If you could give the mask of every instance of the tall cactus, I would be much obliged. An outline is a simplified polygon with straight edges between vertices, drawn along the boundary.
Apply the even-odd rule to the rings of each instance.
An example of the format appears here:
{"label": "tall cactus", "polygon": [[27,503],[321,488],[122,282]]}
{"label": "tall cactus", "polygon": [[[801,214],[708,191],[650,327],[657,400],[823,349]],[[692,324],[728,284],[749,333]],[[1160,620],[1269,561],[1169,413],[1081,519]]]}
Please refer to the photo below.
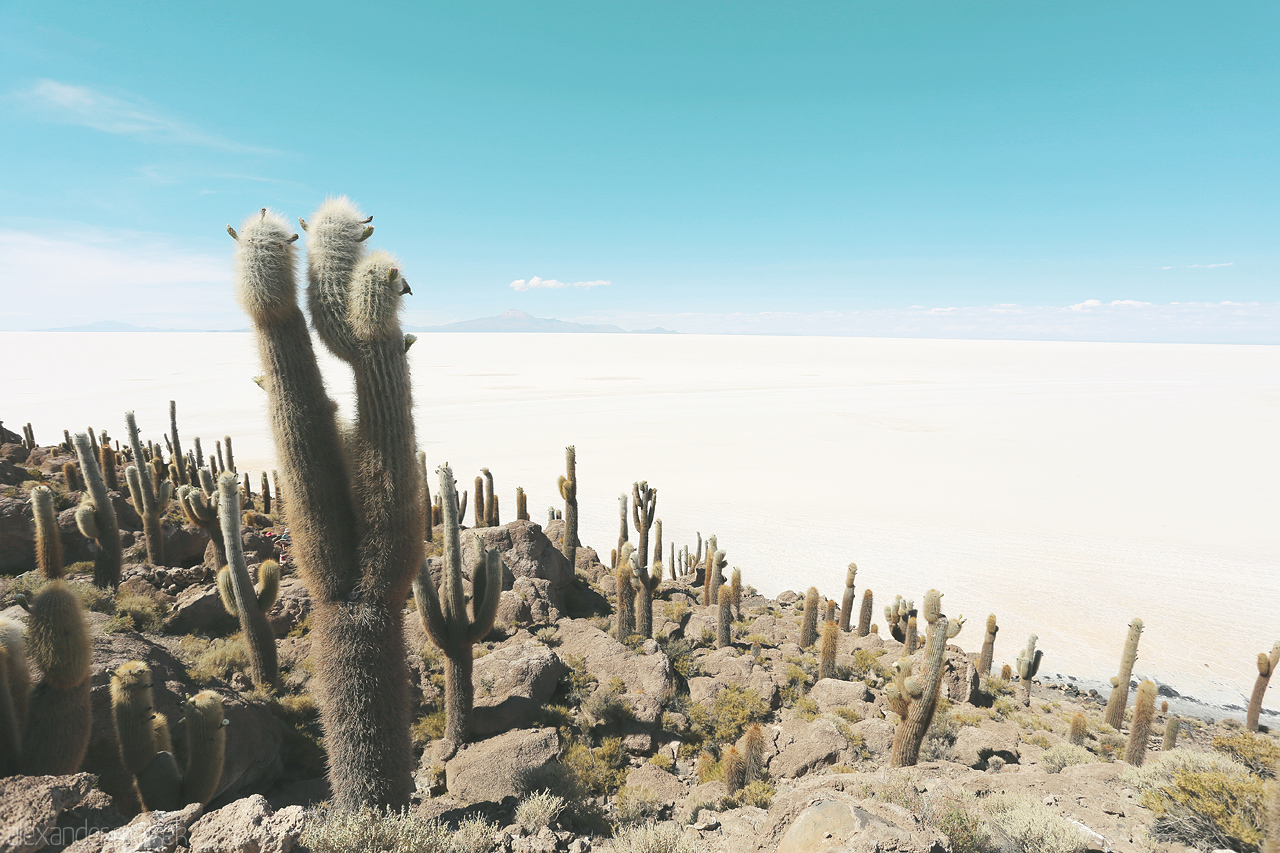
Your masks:
{"label": "tall cactus", "polygon": [[403,633],[403,605],[422,564],[424,520],[419,475],[415,468],[411,382],[397,313],[407,286],[392,255],[379,251],[366,254],[363,242],[372,231],[348,199],[329,199],[312,218],[308,241],[308,302],[315,331],[328,349],[352,367],[356,393],[356,419],[352,428],[339,432],[335,404],[326,391],[304,316],[297,303],[294,258],[296,236],[282,218],[265,210],[250,216],[236,237],[235,270],[237,298],[252,322],[262,364],[272,431],[288,497],[284,511],[291,530],[294,558],[311,595],[314,681],[329,761],[329,778],[338,808],[405,808],[413,791],[409,688]]}
{"label": "tall cactus", "polygon": [[476,560],[471,572],[472,588],[469,614],[462,576],[462,552],[454,482],[451,470],[447,464],[439,468],[441,496],[444,510],[443,537],[444,556],[441,589],[437,589],[425,562],[413,587],[418,612],[426,634],[445,656],[445,698],[446,724],[444,738],[452,751],[463,745],[469,738],[473,705],[473,645],[483,639],[494,626],[502,587],[501,560],[497,551],[486,548],[482,536],[475,534]]}
{"label": "tall cactus", "polygon": [[735,618],[742,619],[741,603],[742,593],[742,576],[740,568],[735,567],[732,572],[729,586],[731,594]]}
{"label": "tall cactus", "polygon": [[[416,455],[420,480],[423,487],[424,527],[424,541],[430,544],[433,540],[434,516],[435,511],[429,486],[429,478],[425,452],[419,451]],[[265,472],[264,474],[264,497],[265,493]]]}
{"label": "tall cactus", "polygon": [[477,475],[474,482],[475,499],[474,512],[474,528],[479,529],[487,526],[487,509],[491,507],[491,496],[485,496],[485,483],[483,475]]}
{"label": "tall cactus", "polygon": [[497,526],[498,520],[497,500],[494,483],[494,479],[489,469],[486,467],[481,469],[486,485],[484,508],[484,526],[489,527]]}
{"label": "tall cactus", "polygon": [[172,811],[191,803],[207,804],[217,792],[223,771],[225,754],[225,728],[229,722],[224,716],[221,696],[210,690],[202,691],[183,703],[187,759],[185,768],[180,768],[169,741],[167,720],[155,712],[152,691],[152,675],[146,663],[139,660],[122,664],[111,677],[110,692],[113,715],[122,762],[126,770],[132,775],[144,809]]}
{"label": "tall cactus", "polygon": [[704,564],[704,602],[713,606],[718,602],[718,590],[724,584],[723,571],[727,566],[726,552],[715,547],[718,543],[713,535],[709,539]]}
{"label": "tall cactus", "polygon": [[1154,705],[1157,693],[1157,687],[1153,681],[1145,680],[1140,684],[1135,697],[1135,707],[1124,759],[1130,765],[1141,766],[1144,762],[1155,713]]}
{"label": "tall cactus", "polygon": [[[931,589],[925,594],[923,613],[928,625],[927,632],[926,644],[942,614],[941,605],[942,593],[935,589]],[[946,628],[947,639],[953,639],[960,633],[966,621],[964,615],[958,615],[948,621]]]}
{"label": "tall cactus", "polygon": [[[61,547],[47,540],[59,536],[48,487],[38,486],[32,490],[33,511],[37,514],[37,551],[41,556],[41,569],[48,582],[29,604],[21,597],[19,601],[28,611],[25,643],[20,625],[0,619],[0,647],[4,664],[0,678],[0,776],[16,771],[28,775],[60,775],[78,772],[88,746],[92,718],[90,696],[91,647],[88,623],[78,596],[64,583]],[[41,676],[32,690],[28,673],[28,654]]]}
{"label": "tall cactus", "polygon": [[641,567],[647,569],[649,562],[649,535],[655,516],[657,489],[648,486],[647,481],[633,482],[632,497],[632,517],[637,536],[637,557]]}
{"label": "tall cactus", "polygon": [[994,645],[998,629],[997,620],[995,614],[990,614],[987,621],[983,645],[980,654],[977,669],[978,674],[984,678],[989,677],[994,653]]}
{"label": "tall cactus", "polygon": [[530,520],[527,505],[527,498],[523,488],[518,486],[516,489],[516,514],[517,520],[526,521]]}
{"label": "tall cactus", "polygon": [[88,435],[84,433],[77,433],[73,439],[86,487],[86,492],[76,510],[77,527],[85,537],[95,540],[98,546],[94,566],[94,584],[100,588],[113,590],[119,586],[122,563],[122,546],[116,514]]}
{"label": "tall cactus", "polygon": [[732,613],[731,609],[732,599],[730,589],[722,587],[719,593],[719,600],[717,612],[716,635],[716,648],[725,648],[732,644],[731,630],[732,620]]}
{"label": "tall cactus", "polygon": [[1112,679],[1113,689],[1104,713],[1104,722],[1116,729],[1121,728],[1127,706],[1132,673],[1136,659],[1139,640],[1144,625],[1140,618],[1135,618],[1130,624],[1127,638],[1122,657],[1119,675]]}
{"label": "tall cactus", "polygon": [[857,563],[851,562],[847,569],[845,590],[842,601],[839,622],[839,629],[844,632],[849,632],[853,606],[855,598],[855,581],[857,570]]}
{"label": "tall cactus", "polygon": [[620,521],[619,536],[617,548],[618,553],[620,556],[624,545],[629,542],[628,499],[628,495],[624,493],[619,496],[620,512]]}
{"label": "tall cactus", "polygon": [[152,565],[164,566],[164,545],[161,518],[173,491],[172,481],[165,480],[157,492],[152,475],[139,473],[144,457],[134,411],[127,411],[125,416],[130,445],[135,463],[126,469],[126,479],[135,508],[142,517],[148,560]]}
{"label": "tall cactus", "polygon": [[872,590],[868,589],[864,591],[861,610],[859,618],[857,633],[858,637],[866,637],[870,633],[874,604],[874,596]]}
{"label": "tall cactus", "polygon": [[1257,731],[1259,726],[1259,720],[1263,702],[1270,678],[1280,663],[1280,641],[1273,645],[1270,655],[1260,653],[1257,660],[1258,674],[1247,710],[1246,727],[1247,731]]}
{"label": "tall cactus", "polygon": [[578,544],[578,517],[576,471],[576,453],[574,445],[565,448],[566,464],[566,474],[559,477],[558,484],[559,493],[565,502],[564,517],[565,522],[561,549],[569,564],[571,572],[576,569],[576,555]]}
{"label": "tall cactus", "polygon": [[631,542],[624,542],[617,556],[615,574],[616,597],[615,620],[615,637],[619,642],[623,642],[635,633],[636,622],[635,609],[635,590],[631,581],[633,574],[638,572],[638,560]]}
{"label": "tall cactus", "polygon": [[818,679],[836,678],[836,658],[838,647],[840,630],[837,622],[829,620],[824,622],[821,635]]}
{"label": "tall cactus", "polygon": [[811,647],[817,639],[816,632],[820,606],[818,590],[814,587],[810,587],[807,591],[804,606],[799,643],[802,649]]}
{"label": "tall cactus", "polygon": [[936,708],[944,660],[948,623],[946,616],[939,616],[929,634],[923,664],[925,673],[919,678],[913,677],[909,666],[899,669],[899,677],[886,692],[891,708],[896,708],[901,719],[896,730],[891,749],[890,767],[916,766],[918,760],[920,747],[932,721]]}
{"label": "tall cactus", "polygon": [[202,468],[197,476],[201,483],[200,489],[190,485],[181,486],[177,492],[179,504],[185,516],[191,524],[204,530],[209,534],[215,555],[215,572],[227,564],[227,550],[222,531],[218,508],[219,500],[218,492],[211,488],[207,492],[203,487],[212,485],[212,479],[207,470]]}
{"label": "tall cactus", "polygon": [[1016,662],[1022,696],[1023,705],[1030,708],[1031,700],[1032,680],[1038,673],[1043,657],[1043,652],[1035,647],[1038,641],[1037,635],[1031,634],[1026,647],[1020,654]]}
{"label": "tall cactus", "polygon": [[170,400],[169,404],[171,447],[171,456],[178,465],[180,479],[178,485],[184,485],[189,483],[183,460],[183,453],[178,430],[176,411],[176,401]]}
{"label": "tall cactus", "polygon": [[[652,618],[653,596],[663,579],[663,565],[661,559],[661,520],[656,520],[657,546],[651,570],[646,567],[643,551],[636,551],[632,565],[632,578],[635,591],[635,623],[636,633],[647,639],[652,637]],[[644,529],[640,534],[641,549],[647,544],[649,524],[647,522]],[[648,501],[649,510],[652,511],[653,502],[656,498],[656,489],[651,489],[654,499]]]}
{"label": "tall cactus", "polygon": [[245,560],[241,535],[240,493],[234,473],[223,473],[218,481],[218,511],[222,536],[226,546],[227,564],[218,572],[218,586],[224,606],[230,614],[238,618],[248,647],[251,676],[255,684],[265,687],[274,687],[278,680],[278,664],[274,633],[266,615],[278,595],[280,567],[273,559],[259,565],[259,581],[256,588],[252,585]]}

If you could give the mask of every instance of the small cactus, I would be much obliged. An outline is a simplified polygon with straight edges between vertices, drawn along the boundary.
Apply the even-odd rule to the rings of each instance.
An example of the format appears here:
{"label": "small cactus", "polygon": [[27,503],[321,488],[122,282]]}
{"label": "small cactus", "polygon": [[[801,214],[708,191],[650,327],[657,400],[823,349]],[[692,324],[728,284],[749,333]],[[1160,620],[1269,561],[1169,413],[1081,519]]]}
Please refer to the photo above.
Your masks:
{"label": "small cactus", "polygon": [[979,658],[977,670],[979,675],[984,678],[989,676],[993,659],[995,638],[998,631],[997,620],[995,614],[990,614],[987,621],[983,645]]}
{"label": "small cactus", "polygon": [[1155,712],[1154,705],[1157,693],[1157,687],[1153,681],[1145,680],[1140,685],[1137,691],[1132,721],[1124,759],[1130,765],[1141,766],[1144,762]]}
{"label": "small cactus", "polygon": [[716,648],[725,648],[732,644],[731,632],[732,618],[732,593],[727,587],[721,587],[719,594],[719,602],[717,614],[716,643]]}
{"label": "small cactus", "polygon": [[913,615],[908,617],[903,644],[904,644],[904,654],[910,655],[915,653],[917,648],[918,632],[918,617]]}
{"label": "small cactus", "polygon": [[624,542],[616,559],[615,580],[616,591],[615,596],[615,638],[621,643],[635,633],[635,590],[631,581],[634,572],[638,570],[638,560],[635,556],[634,548],[630,542]]}
{"label": "small cactus", "polygon": [[1070,726],[1069,741],[1073,745],[1082,747],[1087,733],[1087,720],[1083,712],[1076,712],[1071,719]]}
{"label": "small cactus", "polygon": [[746,772],[746,764],[740,750],[735,746],[731,746],[726,752],[723,761],[724,781],[729,794],[733,795],[747,785]]}
{"label": "small cactus", "polygon": [[857,569],[857,564],[852,562],[848,565],[846,577],[846,584],[841,606],[839,625],[840,630],[846,632],[850,631],[853,604],[855,599],[855,581]]}
{"label": "small cactus", "polygon": [[221,696],[209,689],[183,702],[187,747],[186,768],[180,768],[170,746],[167,721],[155,712],[152,694],[152,675],[144,661],[132,661],[123,665],[112,675],[110,688],[111,702],[122,763],[133,778],[144,809],[172,811],[191,803],[207,804],[215,795],[222,776],[225,753],[225,728],[229,722],[224,716]]}
{"label": "small cactus", "polygon": [[53,504],[53,493],[47,486],[39,485],[31,489],[30,498],[35,526],[36,562],[47,580],[56,580],[63,575],[63,561],[61,537]]}
{"label": "small cactus", "polygon": [[745,764],[746,783],[764,778],[765,766],[764,756],[765,746],[765,736],[762,726],[757,722],[748,727],[742,739],[742,752]]}
{"label": "small cactus", "polygon": [[568,562],[571,572],[576,568],[576,552],[578,545],[578,516],[576,480],[576,453],[574,445],[565,448],[566,464],[566,474],[558,478],[558,490],[565,503],[563,515],[565,522],[561,549]]}
{"label": "small cactus", "polygon": [[732,572],[729,586],[731,594],[735,618],[741,619],[742,578],[741,570],[735,566]]}
{"label": "small cactus", "polygon": [[1119,674],[1113,681],[1113,689],[1104,713],[1104,722],[1116,729],[1121,727],[1127,707],[1131,676],[1136,659],[1139,640],[1144,625],[1140,618],[1135,618],[1130,624],[1127,640],[1123,652]]}
{"label": "small cactus", "polygon": [[75,518],[80,532],[97,543],[94,571],[94,583],[98,588],[115,590],[119,585],[122,563],[122,545],[116,515],[89,436],[78,432],[73,439],[87,489],[76,511]]}
{"label": "small cactus", "polygon": [[526,521],[531,520],[528,513],[527,500],[526,495],[522,487],[516,487],[516,516],[517,520]]}
{"label": "small cactus", "polygon": [[440,467],[439,472],[444,520],[443,528],[444,563],[440,590],[436,587],[425,562],[413,588],[420,619],[427,635],[445,655],[445,702],[446,718],[445,739],[455,751],[466,742],[470,734],[473,705],[473,645],[482,640],[493,628],[502,589],[502,564],[498,552],[487,548],[482,537],[475,534],[476,561],[471,571],[472,589],[469,614],[462,578],[462,552],[452,471],[447,464]]}
{"label": "small cactus", "polygon": [[1280,663],[1280,641],[1273,645],[1270,655],[1263,653],[1258,655],[1257,664],[1258,674],[1247,710],[1246,721],[1246,730],[1251,731],[1258,731],[1259,721],[1262,705],[1270,678]]}
{"label": "small cactus", "polygon": [[1171,715],[1166,722],[1165,732],[1161,749],[1164,751],[1174,750],[1177,746],[1177,741],[1180,729],[1180,718],[1175,715]]}
{"label": "small cactus", "polygon": [[816,587],[811,587],[807,590],[804,606],[799,644],[803,650],[812,646],[817,638],[817,625],[819,613],[819,595]]}
{"label": "small cactus", "polygon": [[179,463],[179,480],[177,485],[183,485],[189,482],[182,464],[184,456],[178,430],[176,411],[176,402],[172,400],[169,403],[169,411],[171,431],[170,452],[175,462]]}
{"label": "small cactus", "polygon": [[273,687],[278,679],[278,661],[274,634],[265,614],[274,603],[279,589],[280,566],[275,560],[267,560],[259,566],[256,589],[251,583],[244,555],[240,527],[240,498],[235,475],[227,473],[220,476],[218,487],[219,514],[223,539],[227,544],[227,564],[218,572],[217,585],[225,609],[239,620],[249,652],[251,676],[255,684],[265,687]]}
{"label": "small cactus", "polygon": [[833,620],[826,620],[823,625],[821,637],[819,661],[819,670],[818,679],[836,678],[836,658],[838,647],[840,630],[838,624]]}
{"label": "small cactus", "polygon": [[1026,649],[1020,653],[1017,661],[1018,673],[1024,706],[1030,707],[1031,697],[1032,679],[1037,675],[1043,656],[1043,652],[1035,648],[1039,637],[1033,634],[1029,638]]}
{"label": "small cactus", "polygon": [[870,632],[873,615],[874,601],[873,591],[867,588],[864,593],[857,631],[858,637],[866,637]]}

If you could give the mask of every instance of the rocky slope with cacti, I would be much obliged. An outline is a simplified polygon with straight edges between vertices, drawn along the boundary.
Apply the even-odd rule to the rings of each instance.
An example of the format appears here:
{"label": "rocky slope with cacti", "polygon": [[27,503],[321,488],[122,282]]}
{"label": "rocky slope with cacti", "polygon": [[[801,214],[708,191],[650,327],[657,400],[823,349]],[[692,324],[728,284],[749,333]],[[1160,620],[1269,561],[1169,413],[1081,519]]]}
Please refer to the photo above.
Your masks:
{"label": "rocky slope with cacti", "polygon": [[[1038,680],[1047,649],[1034,637],[1001,638],[998,613],[980,622],[948,611],[943,590],[895,590],[893,577],[875,566],[831,566],[829,588],[760,596],[727,541],[663,542],[659,488],[641,480],[619,496],[618,541],[598,551],[578,540],[578,454],[539,484],[500,485],[500,473],[481,468],[468,490],[416,448],[405,336],[395,316],[410,287],[392,255],[365,249],[374,227],[347,199],[332,199],[299,225],[306,233],[307,312],[323,346],[353,368],[357,421],[340,425],[320,375],[295,276],[297,232],[266,209],[228,230],[235,242],[237,294],[255,329],[280,473],[238,471],[231,436],[183,444],[176,403],[169,404],[167,432],[153,432],[160,413],[124,413],[124,445],[102,431],[66,432],[53,443],[0,430],[0,850],[515,851],[819,851],[884,849],[958,853],[1280,849],[1280,745],[1259,719],[1280,646],[1262,654],[1244,722],[1172,714],[1153,683],[1132,681],[1144,623],[1134,618],[1108,696]],[[525,488],[555,481],[560,501],[533,520]],[[514,492],[514,517],[504,521],[501,494]]]}

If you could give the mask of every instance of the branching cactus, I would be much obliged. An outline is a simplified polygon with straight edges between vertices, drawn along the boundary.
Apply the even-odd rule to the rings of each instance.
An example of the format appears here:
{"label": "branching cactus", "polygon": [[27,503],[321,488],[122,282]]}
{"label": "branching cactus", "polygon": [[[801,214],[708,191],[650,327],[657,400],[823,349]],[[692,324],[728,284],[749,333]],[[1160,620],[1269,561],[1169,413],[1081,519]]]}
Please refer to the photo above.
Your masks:
{"label": "branching cactus", "polygon": [[218,572],[218,587],[224,606],[230,614],[238,618],[248,647],[251,677],[255,684],[264,687],[274,687],[278,680],[278,664],[274,633],[266,615],[278,595],[280,568],[276,561],[268,560],[260,565],[257,588],[252,585],[245,559],[241,534],[240,496],[235,474],[226,473],[220,476],[218,484],[218,512],[228,563]]}
{"label": "branching cactus", "polygon": [[413,587],[418,612],[427,636],[445,655],[445,698],[446,724],[444,738],[452,753],[469,739],[473,704],[473,645],[481,641],[493,628],[502,589],[502,564],[498,552],[487,548],[482,537],[475,533],[476,561],[471,570],[472,590],[469,609],[463,581],[462,552],[454,482],[451,470],[447,464],[440,467],[439,472],[444,518],[442,535],[444,552],[441,588],[436,587],[425,562]]}
{"label": "branching cactus", "polygon": [[616,591],[615,614],[615,638],[622,643],[635,632],[635,590],[631,581],[633,574],[638,571],[638,559],[630,542],[622,543],[621,549],[616,559],[615,580]]}
{"label": "branching cactus", "polygon": [[1158,688],[1153,681],[1145,680],[1140,684],[1136,694],[1134,712],[1124,759],[1130,765],[1141,766],[1145,758],[1155,713],[1154,706]]}
{"label": "branching cactus", "polygon": [[995,614],[990,614],[987,620],[983,646],[979,658],[977,669],[979,675],[984,678],[990,675],[994,652],[994,644],[998,630],[997,620]]}
{"label": "branching cactus", "polygon": [[633,483],[631,510],[633,523],[637,534],[637,557],[642,568],[647,568],[649,564],[649,533],[655,518],[657,489],[648,486],[647,481]]}
{"label": "branching cactus", "polygon": [[[90,678],[91,652],[89,627],[79,598],[64,581],[61,548],[47,539],[58,535],[51,494],[45,486],[33,488],[32,501],[37,517],[37,553],[41,555],[41,569],[48,582],[28,605],[24,597],[17,599],[28,611],[25,642],[20,624],[0,618],[0,745],[0,776],[16,772],[28,775],[60,775],[78,772],[88,746],[91,726]],[[28,670],[28,655],[41,677],[32,690]]]}
{"label": "branching cactus", "polygon": [[135,508],[142,517],[148,560],[152,565],[164,566],[164,545],[161,518],[173,492],[173,483],[167,479],[157,492],[153,476],[141,474],[139,469],[144,458],[134,411],[128,411],[125,416],[130,446],[133,452],[134,464],[126,468],[126,480]]}
{"label": "branching cactus", "polygon": [[1122,725],[1127,707],[1131,676],[1137,656],[1137,652],[1140,635],[1143,629],[1143,621],[1136,617],[1130,624],[1127,638],[1122,657],[1119,674],[1112,680],[1113,688],[1104,713],[1104,722],[1118,730]]}
{"label": "branching cactus", "polygon": [[846,583],[840,611],[839,629],[844,632],[850,631],[850,627],[855,596],[855,581],[857,570],[857,564],[852,562],[848,566],[846,576]]}
{"label": "branching cactus", "polygon": [[[939,616],[926,644],[922,675],[918,678],[911,675],[909,666],[901,669],[902,677],[894,681],[890,708],[897,704],[901,721],[897,727],[891,748],[890,767],[916,766],[920,747],[932,721],[937,702],[944,660],[948,624],[946,616]],[[887,698],[891,691],[886,689]]]}
{"label": "branching cactus", "polygon": [[1043,651],[1036,649],[1038,638],[1035,634],[1029,636],[1027,648],[1020,653],[1016,662],[1023,702],[1024,706],[1030,707],[1031,699],[1032,680],[1038,673],[1043,657]]}
{"label": "branching cactus", "polygon": [[837,622],[828,619],[823,625],[820,647],[819,670],[818,679],[836,678],[836,658],[838,647],[840,631]]}
{"label": "branching cactus", "polygon": [[224,717],[221,696],[210,690],[200,692],[183,703],[183,721],[186,734],[186,767],[180,768],[171,745],[166,718],[155,712],[152,691],[152,675],[145,661],[131,661],[120,666],[111,677],[110,692],[113,715],[122,762],[126,770],[131,774],[144,809],[172,811],[191,803],[207,804],[217,792],[223,771],[225,752],[225,729],[229,721]]}
{"label": "branching cactus", "polygon": [[[215,570],[227,565],[227,549],[223,537],[218,508],[219,497],[216,491],[208,492],[190,485],[184,485],[179,488],[177,494],[179,504],[187,520],[193,525],[207,531],[215,552]],[[212,479],[207,470],[202,468],[198,476],[203,484]]]}
{"label": "branching cactus", "polygon": [[339,431],[335,404],[326,391],[304,316],[297,303],[294,258],[296,235],[282,218],[265,210],[250,216],[236,237],[235,272],[237,298],[252,322],[261,361],[273,437],[287,491],[285,514],[292,535],[294,559],[312,597],[314,693],[319,704],[335,804],[342,809],[406,807],[413,790],[409,687],[403,632],[403,606],[422,565],[424,521],[420,479],[415,465],[411,383],[397,311],[408,287],[393,256],[379,250],[365,254],[364,240],[373,232],[348,199],[329,199],[311,219],[308,241],[308,300],[312,323],[325,346],[353,369],[357,416],[351,428]]}
{"label": "branching cactus", "polygon": [[565,522],[561,546],[562,552],[568,561],[571,571],[576,569],[576,553],[578,545],[578,515],[576,473],[576,453],[574,445],[565,448],[566,474],[559,477],[558,490],[565,503],[563,517]]}
{"label": "branching cactus", "polygon": [[804,604],[799,644],[803,648],[809,648],[814,644],[817,638],[817,627],[820,605],[818,592],[815,587],[810,587],[807,592]]}
{"label": "branching cactus", "polygon": [[77,433],[73,439],[86,487],[86,492],[77,508],[75,516],[80,532],[97,543],[94,571],[94,584],[100,588],[113,590],[119,586],[122,562],[122,546],[116,514],[89,438],[85,433]]}
{"label": "branching cactus", "polygon": [[[943,593],[935,589],[931,589],[925,594],[923,614],[928,624],[926,644],[942,614],[941,606]],[[966,620],[962,614],[948,620],[947,629],[947,639],[954,639],[961,631]]]}
{"label": "branching cactus", "polygon": [[866,637],[870,632],[873,615],[874,601],[873,590],[867,589],[864,593],[857,631],[858,637]]}
{"label": "branching cactus", "polygon": [[1270,678],[1280,663],[1280,641],[1273,645],[1270,655],[1260,653],[1257,660],[1258,674],[1247,710],[1246,727],[1248,731],[1257,731],[1259,726],[1259,720],[1263,702]]}
{"label": "branching cactus", "polygon": [[721,587],[719,594],[719,601],[717,613],[716,638],[716,648],[724,648],[732,645],[731,627],[732,623],[732,596],[730,590],[726,587]]}

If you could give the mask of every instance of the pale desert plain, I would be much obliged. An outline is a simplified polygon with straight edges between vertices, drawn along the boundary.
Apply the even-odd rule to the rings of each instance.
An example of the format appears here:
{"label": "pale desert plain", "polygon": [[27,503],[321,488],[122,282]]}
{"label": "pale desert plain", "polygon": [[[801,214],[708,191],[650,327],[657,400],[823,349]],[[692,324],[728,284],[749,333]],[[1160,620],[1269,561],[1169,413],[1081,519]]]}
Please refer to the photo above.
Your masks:
{"label": "pale desert plain", "polygon": [[[968,618],[966,647],[976,647],[988,612],[999,616],[996,662],[1012,662],[1030,633],[1038,633],[1043,677],[1072,676],[1097,688],[1116,671],[1129,620],[1139,615],[1146,626],[1135,674],[1215,705],[1243,705],[1256,675],[1254,659],[1280,637],[1280,447],[1280,346],[1257,346],[796,337],[588,334],[421,334],[411,350],[418,442],[432,467],[448,461],[465,489],[482,466],[493,470],[504,518],[514,517],[516,485],[525,488],[535,522],[554,504],[565,444],[577,445],[582,541],[607,556],[617,539],[618,495],[642,478],[658,488],[665,540],[681,546],[713,532],[746,582],[768,595],[815,585],[828,597],[841,594],[846,564],[858,562],[857,589],[874,589],[877,615],[896,594],[919,601],[931,586],[945,592],[948,611]],[[12,430],[30,420],[41,443],[89,425],[123,437],[125,409],[135,409],[144,436],[158,440],[167,427],[167,402],[176,399],[183,438],[233,436],[238,469],[253,473],[275,466],[253,340],[249,333],[74,333],[0,332],[8,366],[0,376],[1,412]],[[350,412],[350,381],[343,365],[317,346],[332,395]]]}

